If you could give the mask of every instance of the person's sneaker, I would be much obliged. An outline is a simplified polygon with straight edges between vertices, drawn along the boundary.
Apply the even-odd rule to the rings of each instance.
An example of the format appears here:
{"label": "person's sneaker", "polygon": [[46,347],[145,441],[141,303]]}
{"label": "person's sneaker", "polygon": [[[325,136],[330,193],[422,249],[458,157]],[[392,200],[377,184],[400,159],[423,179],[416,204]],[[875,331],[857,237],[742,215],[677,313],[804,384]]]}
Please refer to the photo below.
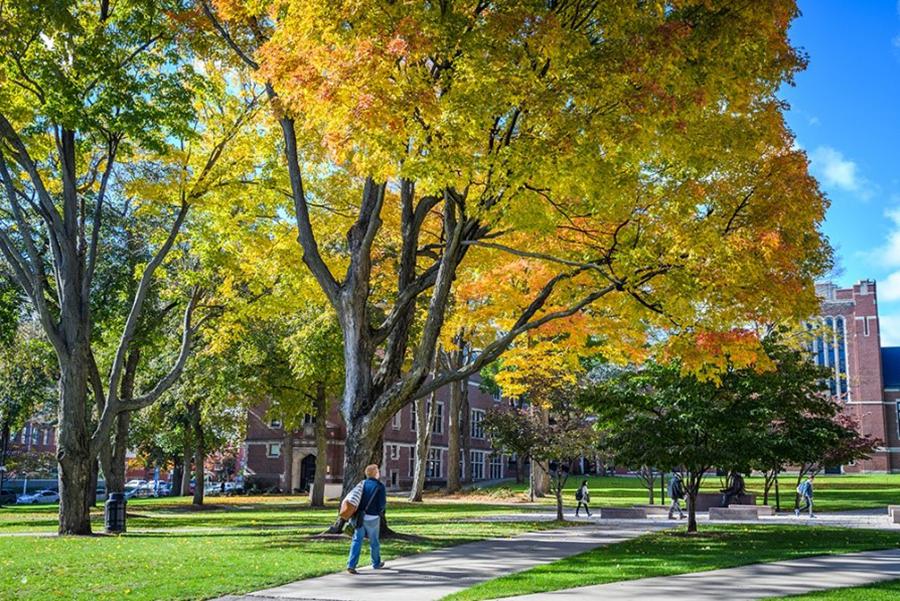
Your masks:
{"label": "person's sneaker", "polygon": [[685,515],[681,515],[680,514],[679,519],[686,519],[686,516]]}
{"label": "person's sneaker", "polygon": [[810,513],[809,518],[813,518],[813,519],[817,518],[817,516],[813,514],[811,514]]}
{"label": "person's sneaker", "polygon": [[380,569],[384,568],[385,564],[385,562],[383,561],[378,564],[373,566],[373,569]]}
{"label": "person's sneaker", "polygon": [[358,571],[354,568],[348,568],[347,571],[350,574],[354,575],[358,575]]}

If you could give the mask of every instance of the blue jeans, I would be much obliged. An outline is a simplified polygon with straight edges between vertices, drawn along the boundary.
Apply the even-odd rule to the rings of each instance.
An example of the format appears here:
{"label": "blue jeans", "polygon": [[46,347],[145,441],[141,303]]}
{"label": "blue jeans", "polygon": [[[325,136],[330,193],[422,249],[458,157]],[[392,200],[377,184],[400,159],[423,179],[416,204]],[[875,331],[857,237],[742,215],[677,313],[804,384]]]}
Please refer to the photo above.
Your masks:
{"label": "blue jeans", "polygon": [[348,563],[348,568],[356,568],[359,561],[360,554],[364,538],[368,536],[370,543],[370,551],[373,566],[377,566],[381,563],[379,535],[380,531],[380,516],[373,516],[365,515],[362,527],[355,528],[350,548]]}

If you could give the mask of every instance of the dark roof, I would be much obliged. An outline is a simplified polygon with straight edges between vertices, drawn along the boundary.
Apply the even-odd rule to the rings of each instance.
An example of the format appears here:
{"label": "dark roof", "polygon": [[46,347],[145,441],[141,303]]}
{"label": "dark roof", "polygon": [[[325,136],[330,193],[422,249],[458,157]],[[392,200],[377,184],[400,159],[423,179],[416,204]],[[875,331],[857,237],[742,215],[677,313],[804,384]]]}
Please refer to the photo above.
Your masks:
{"label": "dark roof", "polygon": [[885,388],[900,388],[900,347],[882,347],[881,352],[883,376],[883,384]]}

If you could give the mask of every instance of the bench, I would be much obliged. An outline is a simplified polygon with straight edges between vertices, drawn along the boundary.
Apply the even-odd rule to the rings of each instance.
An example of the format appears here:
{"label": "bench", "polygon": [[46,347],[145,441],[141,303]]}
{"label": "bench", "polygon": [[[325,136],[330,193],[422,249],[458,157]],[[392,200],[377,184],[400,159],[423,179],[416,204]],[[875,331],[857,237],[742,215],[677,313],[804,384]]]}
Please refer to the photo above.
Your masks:
{"label": "bench", "polygon": [[600,519],[643,519],[647,518],[647,511],[641,508],[600,508]]}
{"label": "bench", "polygon": [[[712,507],[721,507],[722,497],[722,493],[697,493],[696,510],[698,512],[706,511]],[[752,494],[745,494],[732,498],[732,504],[752,505],[756,505],[756,495]]]}
{"label": "bench", "polygon": [[710,521],[725,520],[735,520],[739,521],[748,520],[759,520],[759,515],[756,507],[751,507],[737,508],[731,506],[727,507],[711,507],[709,510],[709,517]]}
{"label": "bench", "polygon": [[669,510],[669,506],[665,505],[636,504],[632,506],[635,509],[640,509],[644,511],[646,515],[668,515]]}
{"label": "bench", "polygon": [[775,516],[775,511],[773,507],[766,505],[753,505],[733,504],[729,504],[728,508],[743,509],[755,509],[758,515],[763,516]]}

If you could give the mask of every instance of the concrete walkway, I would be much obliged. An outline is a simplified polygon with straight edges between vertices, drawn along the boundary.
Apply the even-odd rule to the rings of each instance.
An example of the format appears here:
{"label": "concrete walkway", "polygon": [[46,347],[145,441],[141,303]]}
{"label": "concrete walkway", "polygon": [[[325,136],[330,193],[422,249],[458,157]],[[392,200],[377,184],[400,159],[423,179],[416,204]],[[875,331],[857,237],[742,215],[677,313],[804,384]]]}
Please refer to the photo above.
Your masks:
{"label": "concrete walkway", "polygon": [[429,601],[438,599],[478,583],[584,552],[599,546],[621,542],[652,531],[669,527],[673,524],[646,522],[642,524],[620,525],[612,524],[567,528],[527,533],[508,538],[493,539],[460,545],[387,562],[387,568],[375,571],[368,567],[360,569],[360,574],[355,577],[344,572],[300,581],[242,596],[226,596],[217,601],[259,601],[270,599],[297,601]]}
{"label": "concrete walkway", "polygon": [[843,555],[823,556],[673,576],[651,578],[571,589],[560,591],[511,597],[506,601],[584,601],[601,599],[605,601],[669,601],[673,599],[695,601],[744,601],[799,594],[836,588],[859,586],[889,580],[900,579],[900,548]]}

